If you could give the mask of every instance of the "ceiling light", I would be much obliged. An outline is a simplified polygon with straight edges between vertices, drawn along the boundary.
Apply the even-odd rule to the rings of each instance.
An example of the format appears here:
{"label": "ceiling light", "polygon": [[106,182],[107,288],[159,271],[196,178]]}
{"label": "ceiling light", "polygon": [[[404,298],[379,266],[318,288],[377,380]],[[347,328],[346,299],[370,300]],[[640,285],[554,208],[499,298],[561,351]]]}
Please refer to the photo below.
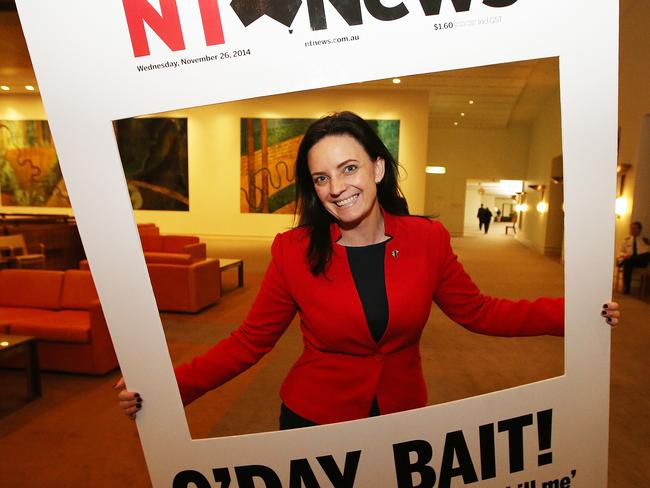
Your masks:
{"label": "ceiling light", "polygon": [[499,186],[502,192],[506,194],[514,194],[518,193],[522,191],[523,182],[520,180],[499,180]]}
{"label": "ceiling light", "polygon": [[426,170],[425,168],[426,173],[431,174],[446,174],[446,167],[442,166],[426,166]]}
{"label": "ceiling light", "polygon": [[10,87],[5,85],[1,85],[0,88],[1,90],[5,91],[9,91],[10,89]]}
{"label": "ceiling light", "polygon": [[454,126],[458,126],[459,124],[456,120],[454,123]]}
{"label": "ceiling light", "polygon": [[34,86],[30,85],[25,85],[24,88],[29,91],[34,91]]}
{"label": "ceiling light", "polygon": [[471,105],[474,104],[474,100],[469,100],[469,104]]}
{"label": "ceiling light", "polygon": [[399,78],[393,78],[392,82],[395,84],[399,84],[401,83],[401,79]]}
{"label": "ceiling light", "polygon": [[464,117],[466,115],[464,114],[466,113],[462,112],[460,113],[461,117]]}

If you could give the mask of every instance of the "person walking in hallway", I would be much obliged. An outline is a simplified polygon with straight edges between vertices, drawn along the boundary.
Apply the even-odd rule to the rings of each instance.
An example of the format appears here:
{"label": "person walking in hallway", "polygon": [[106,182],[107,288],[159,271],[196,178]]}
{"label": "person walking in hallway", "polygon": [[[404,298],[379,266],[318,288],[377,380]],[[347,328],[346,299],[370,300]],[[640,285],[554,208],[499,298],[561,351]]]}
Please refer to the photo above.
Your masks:
{"label": "person walking in hallway", "polygon": [[484,220],[484,213],[486,209],[485,209],[483,204],[481,204],[479,209],[478,210],[477,217],[479,221],[479,231],[483,230]]}
{"label": "person walking in hallway", "polygon": [[488,209],[490,208],[485,207],[482,212],[483,220],[482,225],[483,223],[484,233],[487,234],[488,232],[493,213]]}
{"label": "person walking in hallway", "polygon": [[623,284],[624,294],[630,294],[631,281],[634,268],[646,268],[650,262],[650,241],[641,235],[642,229],[642,223],[637,221],[630,224],[630,235],[626,237],[622,242],[618,259],[618,266],[623,268]]}

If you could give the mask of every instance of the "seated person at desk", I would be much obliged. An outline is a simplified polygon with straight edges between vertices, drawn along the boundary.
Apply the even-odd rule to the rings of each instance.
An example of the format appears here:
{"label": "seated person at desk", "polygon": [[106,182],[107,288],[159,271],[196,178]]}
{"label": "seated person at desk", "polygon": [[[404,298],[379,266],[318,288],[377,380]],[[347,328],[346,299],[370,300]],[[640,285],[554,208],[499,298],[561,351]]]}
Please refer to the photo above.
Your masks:
{"label": "seated person at desk", "polygon": [[625,238],[621,244],[620,252],[618,258],[618,266],[623,268],[623,283],[624,293],[629,295],[633,268],[646,268],[650,262],[650,243],[647,238],[641,236],[642,226],[641,222],[633,222],[630,226],[630,235]]}

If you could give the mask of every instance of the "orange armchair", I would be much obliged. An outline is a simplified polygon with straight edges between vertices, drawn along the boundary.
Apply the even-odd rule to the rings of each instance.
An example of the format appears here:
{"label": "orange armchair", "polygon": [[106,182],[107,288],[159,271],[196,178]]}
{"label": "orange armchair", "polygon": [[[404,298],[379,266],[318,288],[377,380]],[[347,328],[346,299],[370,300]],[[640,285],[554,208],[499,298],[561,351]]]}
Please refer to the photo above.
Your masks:
{"label": "orange armchair", "polygon": [[198,237],[194,236],[168,235],[141,234],[140,237],[146,261],[148,254],[152,254],[159,261],[164,257],[160,254],[185,254],[189,255],[192,261],[198,261],[205,260],[207,253],[205,243],[201,243]]}
{"label": "orange armchair", "polygon": [[[194,262],[189,261],[176,263],[162,262],[148,262],[147,266],[153,290],[159,310],[167,312],[196,312],[219,301],[221,290],[221,282],[219,260],[209,258],[202,261]],[[90,269],[87,260],[82,260],[79,267],[85,270]]]}

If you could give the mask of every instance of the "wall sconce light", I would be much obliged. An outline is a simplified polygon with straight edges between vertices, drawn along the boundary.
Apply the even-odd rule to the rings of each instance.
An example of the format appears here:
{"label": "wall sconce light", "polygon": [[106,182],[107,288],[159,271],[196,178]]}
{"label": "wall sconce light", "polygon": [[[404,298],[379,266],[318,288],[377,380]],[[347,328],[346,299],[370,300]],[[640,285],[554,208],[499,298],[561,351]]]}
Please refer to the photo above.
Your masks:
{"label": "wall sconce light", "polygon": [[627,173],[627,172],[631,167],[631,165],[629,164],[624,164],[622,163],[617,165],[617,173],[623,175]]}
{"label": "wall sconce light", "polygon": [[624,216],[627,213],[628,205],[627,197],[621,196],[615,200],[615,212],[617,217],[620,218]]}
{"label": "wall sconce light", "polygon": [[527,211],[529,206],[525,203],[527,198],[527,193],[523,191],[520,192],[518,192],[513,196],[513,200],[518,203],[516,203],[515,206],[515,211],[518,213],[522,213]]}
{"label": "wall sconce light", "polygon": [[544,201],[545,191],[546,185],[528,185],[532,190],[541,191],[540,201],[537,203],[536,208],[539,213],[542,214],[548,211],[548,203]]}
{"label": "wall sconce light", "polygon": [[630,164],[617,164],[617,196],[622,197],[624,193],[625,185],[626,175],[631,166]]}
{"label": "wall sconce light", "polygon": [[528,185],[529,188],[533,190],[542,191],[544,191],[546,187],[547,186],[543,185],[539,184],[541,185]]}
{"label": "wall sconce light", "polygon": [[615,203],[615,213],[617,218],[621,218],[627,213],[628,207],[628,203],[627,199],[624,195],[625,184],[626,174],[632,166],[629,164],[623,164],[619,163],[617,166],[617,197]]}

